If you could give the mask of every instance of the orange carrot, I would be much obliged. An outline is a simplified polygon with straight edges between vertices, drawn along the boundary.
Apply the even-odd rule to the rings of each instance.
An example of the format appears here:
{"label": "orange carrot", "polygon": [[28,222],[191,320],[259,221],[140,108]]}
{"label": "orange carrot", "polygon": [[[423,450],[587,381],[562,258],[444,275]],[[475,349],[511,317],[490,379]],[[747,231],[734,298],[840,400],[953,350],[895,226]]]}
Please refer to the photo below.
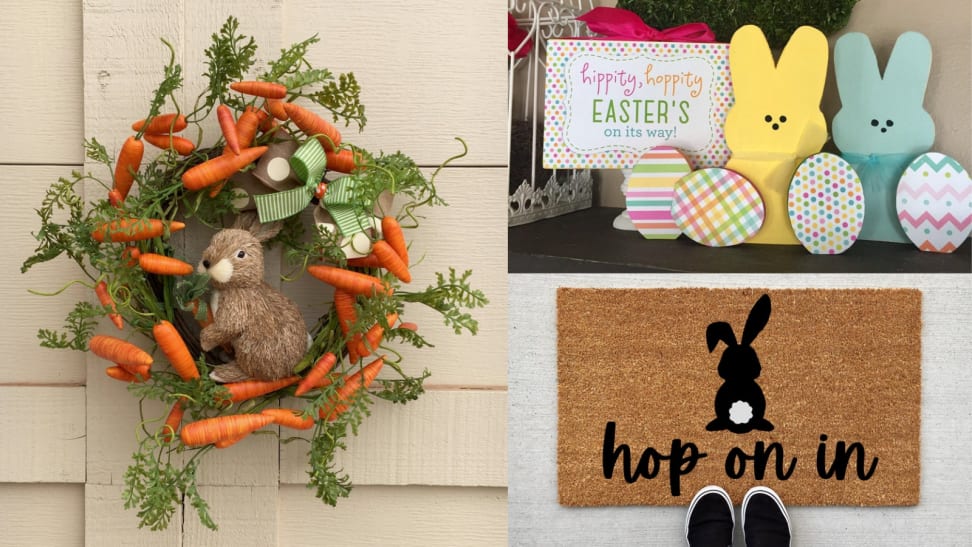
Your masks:
{"label": "orange carrot", "polygon": [[284,103],[278,99],[267,99],[265,103],[264,107],[276,120],[285,121],[289,119],[289,117],[283,106]]}
{"label": "orange carrot", "polygon": [[374,242],[372,250],[381,265],[404,283],[409,283],[411,280],[411,275],[408,268],[399,256],[387,241],[383,240],[379,240]]}
{"label": "orange carrot", "polygon": [[[361,357],[366,357],[375,351],[379,346],[383,338],[384,332],[384,328],[378,323],[371,327],[366,333],[364,337],[365,342],[360,343],[359,353]],[[394,323],[398,320],[398,313],[393,313],[386,316],[386,320],[390,328],[394,328]]]}
{"label": "orange carrot", "polygon": [[252,145],[254,139],[259,125],[262,120],[260,113],[267,117],[267,114],[255,109],[251,107],[247,107],[247,109],[240,117],[236,125],[236,132],[238,145],[241,149],[248,148]]}
{"label": "orange carrot", "polygon": [[[384,356],[383,356],[370,363],[350,377],[346,379],[345,383],[338,389],[335,398],[329,401],[328,405],[331,409],[327,416],[327,421],[332,421],[349,408],[345,403],[356,393],[361,389],[367,389],[375,379],[383,365]],[[318,413],[323,420],[324,417],[324,410],[323,409]]]}
{"label": "orange carrot", "polygon": [[298,376],[291,376],[276,380],[247,380],[239,382],[225,384],[222,386],[229,391],[230,395],[229,401],[235,403],[249,400],[270,393],[299,382],[301,378]]}
{"label": "orange carrot", "polygon": [[175,437],[181,424],[184,412],[182,405],[184,398],[179,398],[173,405],[166,419],[162,429],[161,438],[162,442],[167,443],[171,442]]}
{"label": "orange carrot", "polygon": [[156,342],[169,361],[172,367],[183,380],[191,380],[199,378],[198,368],[182,338],[175,327],[169,321],[163,320],[153,326],[153,336]]}
{"label": "orange carrot", "polygon": [[275,118],[265,112],[261,111],[259,112],[263,114],[259,126],[259,130],[263,133],[267,133],[273,130],[279,126],[279,125]]}
{"label": "orange carrot", "polygon": [[108,198],[110,205],[117,208],[121,208],[125,198],[121,194],[117,189],[114,188],[109,191]]}
{"label": "orange carrot", "polygon": [[211,306],[207,306],[206,315],[205,319],[198,319],[198,316],[200,303],[198,299],[191,301],[192,309],[192,315],[196,318],[198,323],[201,328],[204,328],[212,324],[214,320]]}
{"label": "orange carrot", "polygon": [[284,109],[289,117],[308,137],[312,136],[316,136],[325,150],[333,152],[340,145],[341,139],[341,135],[337,128],[330,123],[311,111],[293,103],[284,103]]}
{"label": "orange carrot", "polygon": [[96,228],[92,233],[92,238],[99,243],[108,240],[112,242],[129,242],[150,239],[162,236],[165,232],[167,226],[170,233],[178,231],[185,227],[184,223],[176,221],[166,222],[156,219],[126,218],[103,224]]}
{"label": "orange carrot", "polygon": [[151,377],[149,365],[137,365],[139,366],[123,363],[115,363],[115,365],[132,375],[141,381],[147,380]]}
{"label": "orange carrot", "polygon": [[333,353],[329,352],[321,356],[312,368],[299,383],[295,393],[297,397],[313,389],[323,386],[327,380],[327,375],[335,365],[336,361],[336,357]]}
{"label": "orange carrot", "polygon": [[90,351],[99,357],[117,363],[123,363],[138,366],[150,366],[153,361],[151,356],[140,348],[124,340],[114,337],[106,335],[97,335],[92,337],[89,343],[89,347]]}
{"label": "orange carrot", "polygon": [[123,199],[127,197],[134,180],[134,173],[138,171],[144,151],[144,145],[141,140],[137,140],[134,136],[130,136],[126,140],[121,149],[115,169],[114,176],[114,188],[118,190]]}
{"label": "orange carrot", "polygon": [[232,112],[228,106],[221,104],[217,108],[217,119],[223,135],[228,147],[236,154],[240,154],[240,147],[236,129],[236,124]]}
{"label": "orange carrot", "polygon": [[257,414],[243,414],[241,415],[229,415],[200,420],[183,426],[180,435],[184,444],[188,446],[200,446],[220,441],[224,441],[243,436],[269,424],[273,422],[273,417]]}
{"label": "orange carrot", "polygon": [[189,140],[185,138],[168,134],[145,134],[143,139],[156,147],[162,149],[170,149],[174,150],[179,154],[184,156],[190,154],[195,149],[195,145]]}
{"label": "orange carrot", "polygon": [[193,273],[194,267],[190,264],[175,258],[153,253],[142,253],[139,257],[139,265],[144,272],[160,275],[169,275],[178,276],[189,275]]}
{"label": "orange carrot", "polygon": [[260,414],[271,416],[276,424],[296,429],[303,430],[309,429],[314,426],[314,420],[311,416],[301,417],[300,411],[291,409],[277,408],[265,409]]}
{"label": "orange carrot", "polygon": [[382,236],[399,256],[406,267],[409,265],[409,259],[406,241],[401,227],[396,218],[392,216],[385,216],[382,220]]}
{"label": "orange carrot", "polygon": [[196,191],[224,180],[254,161],[267,151],[268,146],[261,146],[243,149],[239,155],[226,155],[218,156],[195,166],[183,173],[182,180],[184,185],[188,190]]}
{"label": "orange carrot", "polygon": [[123,321],[121,316],[117,312],[117,308],[110,294],[109,294],[106,281],[101,281],[96,285],[95,290],[97,296],[102,306],[110,306],[112,312],[107,315],[119,330],[123,330]]}
{"label": "orange carrot", "polygon": [[352,267],[371,268],[378,268],[382,266],[374,252],[364,257],[348,259],[347,264]]}
{"label": "orange carrot", "polygon": [[[334,293],[334,307],[342,333],[347,336],[351,326],[357,321],[356,313],[354,309],[355,296],[347,291],[337,288]],[[360,334],[356,334],[352,339],[348,341],[347,346],[351,362],[356,362],[359,360],[358,349],[360,338]]]}
{"label": "orange carrot", "polygon": [[286,97],[287,89],[284,85],[276,83],[260,81],[241,81],[230,84],[230,88],[238,92],[250,95],[258,96],[270,99],[282,99]]}
{"label": "orange carrot", "polygon": [[106,368],[106,374],[110,377],[120,381],[129,382],[137,382],[138,380],[134,375],[130,373],[118,366],[112,366]]}
{"label": "orange carrot", "polygon": [[312,265],[307,268],[308,273],[320,280],[331,285],[356,295],[362,295],[371,296],[378,292],[390,294],[389,288],[384,285],[380,279],[366,274],[350,271],[335,267],[323,265]]}
{"label": "orange carrot", "polygon": [[355,152],[349,149],[344,149],[334,152],[326,152],[326,166],[328,170],[344,173],[350,173],[356,169],[363,160],[361,152]]}
{"label": "orange carrot", "polygon": [[239,442],[249,435],[248,433],[242,435],[228,439],[216,441],[214,445],[217,449],[221,449],[226,448],[235,444]]}
{"label": "orange carrot", "polygon": [[187,121],[184,115],[180,114],[170,113],[160,115],[153,117],[147,127],[145,127],[145,118],[132,124],[132,131],[142,131],[144,126],[144,134],[159,134],[183,131],[187,126]]}
{"label": "orange carrot", "polygon": [[415,332],[417,332],[418,328],[418,324],[411,322],[402,322],[399,326],[399,328],[401,328]]}
{"label": "orange carrot", "polygon": [[127,267],[133,267],[138,265],[138,259],[141,254],[137,246],[127,246],[122,253],[122,259]]}

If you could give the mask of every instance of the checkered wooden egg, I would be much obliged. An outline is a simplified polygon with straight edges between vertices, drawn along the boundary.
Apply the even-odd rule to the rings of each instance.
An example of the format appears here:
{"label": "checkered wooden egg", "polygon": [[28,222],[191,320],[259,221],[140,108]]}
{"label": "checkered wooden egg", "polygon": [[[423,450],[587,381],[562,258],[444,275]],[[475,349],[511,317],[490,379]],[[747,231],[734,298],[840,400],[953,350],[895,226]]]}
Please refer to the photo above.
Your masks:
{"label": "checkered wooden egg", "polygon": [[695,171],[682,178],[676,183],[672,208],[672,217],[683,233],[698,243],[713,247],[722,247],[740,244],[757,233],[761,227],[765,216],[764,204],[757,190],[746,178],[733,171],[721,168],[708,168]]}

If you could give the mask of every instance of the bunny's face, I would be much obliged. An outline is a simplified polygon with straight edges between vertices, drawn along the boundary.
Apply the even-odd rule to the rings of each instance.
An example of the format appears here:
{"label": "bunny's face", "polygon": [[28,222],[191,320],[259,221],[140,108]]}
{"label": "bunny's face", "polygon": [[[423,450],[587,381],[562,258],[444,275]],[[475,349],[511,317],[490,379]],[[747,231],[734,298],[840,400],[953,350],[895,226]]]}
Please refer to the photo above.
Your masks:
{"label": "bunny's face", "polygon": [[260,283],[263,279],[264,272],[262,247],[260,241],[247,231],[239,229],[224,229],[213,236],[209,246],[203,253],[202,258],[197,268],[200,273],[208,273],[211,277],[213,285],[217,288],[223,288],[227,286],[246,286]]}
{"label": "bunny's face", "polygon": [[803,26],[795,31],[776,64],[762,31],[751,24],[741,28],[733,35],[730,46],[729,60],[735,98],[735,103],[727,114],[725,129],[727,143],[734,156],[753,154],[795,156],[803,157],[818,152],[827,139],[826,122],[819,107],[825,81],[828,58],[827,40],[818,30]]}
{"label": "bunny's face", "polygon": [[835,47],[835,69],[842,106],[833,121],[833,135],[836,146],[844,153],[869,154],[920,154],[931,148],[936,130],[931,116],[923,107],[924,96],[930,69],[931,48],[927,39],[919,33],[910,32],[901,35],[896,42],[883,76],[879,72],[876,56],[866,35],[859,33],[850,33],[840,38]]}

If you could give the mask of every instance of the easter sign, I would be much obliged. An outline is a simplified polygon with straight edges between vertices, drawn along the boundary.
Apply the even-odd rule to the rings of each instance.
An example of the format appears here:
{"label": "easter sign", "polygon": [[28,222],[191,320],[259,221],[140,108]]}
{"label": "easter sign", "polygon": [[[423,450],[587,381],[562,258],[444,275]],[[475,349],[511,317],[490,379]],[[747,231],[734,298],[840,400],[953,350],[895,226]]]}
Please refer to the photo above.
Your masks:
{"label": "easter sign", "polygon": [[607,40],[551,40],[549,44],[545,94],[544,168],[630,168],[644,151],[659,145],[673,146],[683,152],[694,168],[723,166],[730,155],[723,134],[725,115],[732,101],[728,62],[728,45],[712,43],[643,42]]}

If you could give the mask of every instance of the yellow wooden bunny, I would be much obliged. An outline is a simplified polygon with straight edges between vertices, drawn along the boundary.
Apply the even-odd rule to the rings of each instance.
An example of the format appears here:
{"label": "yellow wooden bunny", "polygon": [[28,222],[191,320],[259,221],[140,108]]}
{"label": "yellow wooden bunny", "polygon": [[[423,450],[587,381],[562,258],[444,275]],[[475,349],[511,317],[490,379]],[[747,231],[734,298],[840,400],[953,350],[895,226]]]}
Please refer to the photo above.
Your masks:
{"label": "yellow wooden bunny", "polygon": [[736,31],[731,40],[729,58],[735,103],[727,114],[725,125],[726,142],[732,154],[726,168],[738,172],[754,184],[764,202],[765,217],[761,230],[746,243],[783,244],[799,244],[791,227],[788,215],[787,192],[796,167],[808,156],[820,151],[827,138],[827,125],[819,106],[825,83],[829,55],[827,39],[819,30],[804,25],[793,33],[776,64],[762,31],[757,26],[747,25]]}

